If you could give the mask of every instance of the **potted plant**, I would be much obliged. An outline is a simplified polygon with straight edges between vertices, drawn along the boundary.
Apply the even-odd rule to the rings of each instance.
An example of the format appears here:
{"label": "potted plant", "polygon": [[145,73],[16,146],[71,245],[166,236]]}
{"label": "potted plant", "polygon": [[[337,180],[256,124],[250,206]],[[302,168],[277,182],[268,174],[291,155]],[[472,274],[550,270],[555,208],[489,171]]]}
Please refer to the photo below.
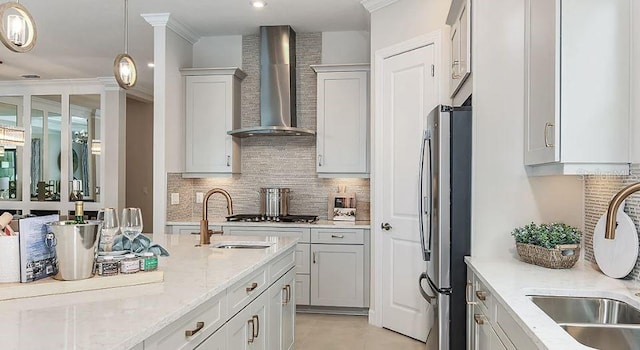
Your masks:
{"label": "potted plant", "polygon": [[511,234],[515,239],[518,253],[523,261],[529,263],[549,268],[559,269],[570,268],[576,263],[579,257],[581,234],[577,228],[561,223],[539,224],[533,223],[514,229]]}

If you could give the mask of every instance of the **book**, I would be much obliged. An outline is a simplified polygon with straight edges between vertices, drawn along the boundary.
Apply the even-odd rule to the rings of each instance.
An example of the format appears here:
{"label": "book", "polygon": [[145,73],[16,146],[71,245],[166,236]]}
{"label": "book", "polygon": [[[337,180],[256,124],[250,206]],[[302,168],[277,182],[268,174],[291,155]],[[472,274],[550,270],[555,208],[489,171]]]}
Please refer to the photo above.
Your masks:
{"label": "book", "polygon": [[59,215],[42,216],[20,219],[18,223],[19,228],[20,264],[20,279],[22,283],[30,282],[51,276],[57,274],[58,270],[55,246],[56,241],[52,233],[48,233],[47,223],[54,222],[59,220]]}

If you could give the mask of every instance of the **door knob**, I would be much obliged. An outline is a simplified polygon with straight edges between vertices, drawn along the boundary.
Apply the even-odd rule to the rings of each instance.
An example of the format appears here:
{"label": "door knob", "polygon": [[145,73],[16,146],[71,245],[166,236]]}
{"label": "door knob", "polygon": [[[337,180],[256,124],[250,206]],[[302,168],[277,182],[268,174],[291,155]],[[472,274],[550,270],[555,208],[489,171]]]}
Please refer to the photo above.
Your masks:
{"label": "door knob", "polygon": [[388,223],[382,223],[381,226],[382,229],[388,231],[393,227]]}

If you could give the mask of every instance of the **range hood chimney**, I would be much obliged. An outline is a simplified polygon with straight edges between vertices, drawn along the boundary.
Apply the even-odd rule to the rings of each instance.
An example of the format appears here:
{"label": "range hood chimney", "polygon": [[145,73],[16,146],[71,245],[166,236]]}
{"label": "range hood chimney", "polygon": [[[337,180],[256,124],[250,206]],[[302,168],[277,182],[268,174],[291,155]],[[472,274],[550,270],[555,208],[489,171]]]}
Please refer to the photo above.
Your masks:
{"label": "range hood chimney", "polygon": [[305,135],[315,135],[315,131],[297,127],[296,106],[296,67],[295,44],[296,34],[290,26],[261,26],[260,31],[260,100],[261,122],[260,126],[232,130],[227,134],[238,137],[246,137],[262,135],[288,135],[292,136]]}

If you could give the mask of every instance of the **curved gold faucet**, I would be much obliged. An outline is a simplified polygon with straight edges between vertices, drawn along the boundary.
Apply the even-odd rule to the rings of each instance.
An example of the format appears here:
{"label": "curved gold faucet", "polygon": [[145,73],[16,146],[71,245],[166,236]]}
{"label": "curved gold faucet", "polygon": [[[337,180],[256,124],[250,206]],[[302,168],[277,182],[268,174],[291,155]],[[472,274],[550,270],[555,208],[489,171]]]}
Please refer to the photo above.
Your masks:
{"label": "curved gold faucet", "polygon": [[605,239],[615,239],[616,220],[617,216],[617,212],[621,204],[627,197],[636,192],[640,191],[640,182],[628,186],[619,191],[613,198],[609,204],[607,212],[606,224],[605,233]]}
{"label": "curved gold faucet", "polygon": [[228,215],[233,215],[233,211],[232,200],[230,194],[226,190],[219,188],[214,188],[209,191],[204,195],[203,204],[203,215],[200,224],[200,245],[210,245],[210,236],[213,234],[222,234],[224,231],[208,231],[208,201],[211,196],[216,193],[222,194],[226,198],[227,202]]}

